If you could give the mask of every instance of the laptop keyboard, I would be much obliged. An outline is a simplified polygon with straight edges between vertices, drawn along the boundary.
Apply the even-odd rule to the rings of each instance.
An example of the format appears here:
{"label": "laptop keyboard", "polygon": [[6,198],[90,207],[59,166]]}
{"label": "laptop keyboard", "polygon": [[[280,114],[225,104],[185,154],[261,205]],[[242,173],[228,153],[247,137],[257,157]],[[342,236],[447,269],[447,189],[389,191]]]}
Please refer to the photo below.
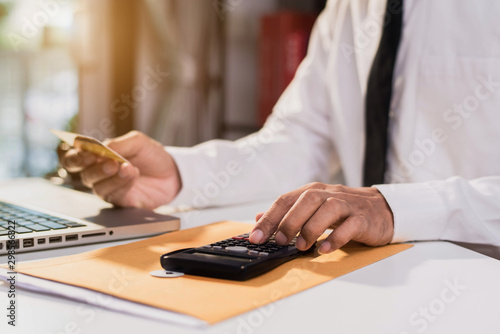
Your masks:
{"label": "laptop keyboard", "polygon": [[0,236],[8,235],[8,231],[9,221],[14,222],[16,227],[15,232],[18,234],[47,231],[52,230],[59,230],[87,226],[81,223],[63,219],[62,218],[43,213],[0,201]]}

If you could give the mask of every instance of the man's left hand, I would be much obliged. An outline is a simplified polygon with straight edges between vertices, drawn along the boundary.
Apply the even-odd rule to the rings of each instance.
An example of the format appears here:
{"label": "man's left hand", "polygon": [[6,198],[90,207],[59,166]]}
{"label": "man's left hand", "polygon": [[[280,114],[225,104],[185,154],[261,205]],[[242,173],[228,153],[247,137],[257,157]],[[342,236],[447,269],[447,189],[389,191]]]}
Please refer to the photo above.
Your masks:
{"label": "man's left hand", "polygon": [[318,252],[323,254],[331,252],[341,247],[351,240],[357,241],[372,246],[385,245],[391,241],[393,234],[393,214],[385,199],[377,189],[372,187],[362,188],[352,188],[340,185],[331,185],[320,183],[312,183],[280,196],[272,205],[268,211],[257,216],[257,223],[250,235],[250,243],[263,243],[276,231],[276,243],[283,245],[288,243],[300,232],[296,242],[297,249],[305,250],[312,246],[316,241],[327,229],[332,228],[333,230],[320,246]]}

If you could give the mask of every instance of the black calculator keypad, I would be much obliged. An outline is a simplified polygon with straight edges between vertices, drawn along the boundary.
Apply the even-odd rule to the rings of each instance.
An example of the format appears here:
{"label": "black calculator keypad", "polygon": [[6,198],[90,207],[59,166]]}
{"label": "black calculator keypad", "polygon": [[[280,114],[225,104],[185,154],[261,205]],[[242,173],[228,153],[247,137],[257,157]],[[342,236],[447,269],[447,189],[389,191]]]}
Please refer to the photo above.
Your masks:
{"label": "black calculator keypad", "polygon": [[249,234],[246,233],[201,247],[200,247],[195,250],[205,253],[219,254],[224,253],[228,255],[239,256],[244,255],[257,257],[262,256],[267,256],[288,249],[289,246],[295,246],[296,237],[287,245],[278,245],[275,240],[274,235],[264,244],[253,244],[249,242]]}
{"label": "black calculator keypad", "polygon": [[182,272],[186,274],[227,279],[236,280],[244,280],[252,278],[264,273],[280,265],[312,250],[313,246],[309,249],[304,251],[297,250],[295,246],[295,237],[288,245],[278,245],[273,235],[266,243],[260,244],[253,244],[249,242],[249,234],[247,233],[199,247],[182,249],[163,254],[160,259],[162,267],[166,270]]}

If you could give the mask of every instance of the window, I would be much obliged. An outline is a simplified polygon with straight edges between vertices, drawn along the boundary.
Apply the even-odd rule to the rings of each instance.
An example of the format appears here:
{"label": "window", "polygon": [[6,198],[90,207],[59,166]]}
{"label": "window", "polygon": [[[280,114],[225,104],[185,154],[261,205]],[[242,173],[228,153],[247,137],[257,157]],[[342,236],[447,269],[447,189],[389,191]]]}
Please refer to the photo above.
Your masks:
{"label": "window", "polygon": [[71,53],[73,18],[76,0],[44,0],[40,1],[28,0],[19,1],[9,0],[0,0],[0,88],[0,164],[0,178],[27,176],[41,176],[56,169],[57,163],[56,147],[59,141],[48,130],[52,128],[63,129],[68,127],[70,122],[78,112],[78,70]]}

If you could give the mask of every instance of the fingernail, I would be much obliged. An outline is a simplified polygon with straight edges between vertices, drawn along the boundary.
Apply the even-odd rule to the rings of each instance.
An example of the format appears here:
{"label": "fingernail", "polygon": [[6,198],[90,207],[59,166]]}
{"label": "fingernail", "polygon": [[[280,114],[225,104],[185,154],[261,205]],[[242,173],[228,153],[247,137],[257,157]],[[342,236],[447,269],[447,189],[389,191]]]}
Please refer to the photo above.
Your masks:
{"label": "fingernail", "polygon": [[103,172],[107,175],[111,175],[115,173],[115,165],[113,161],[109,161],[105,163],[104,163],[102,168]]}
{"label": "fingernail", "polygon": [[129,177],[130,175],[130,164],[126,163],[124,163],[120,166],[118,174],[120,178],[124,179]]}
{"label": "fingernail", "polygon": [[275,236],[275,239],[276,243],[280,245],[285,245],[283,244],[287,243],[288,239],[281,231],[278,231]]}
{"label": "fingernail", "polygon": [[322,254],[326,254],[330,252],[331,248],[331,244],[327,241],[324,241],[321,245],[318,250],[318,253]]}
{"label": "fingernail", "polygon": [[263,233],[260,229],[256,229],[251,233],[249,237],[249,241],[252,243],[261,243],[261,242],[263,238]]}
{"label": "fingernail", "polygon": [[305,239],[301,236],[299,236],[296,240],[295,245],[297,249],[302,250],[306,248],[306,243]]}

